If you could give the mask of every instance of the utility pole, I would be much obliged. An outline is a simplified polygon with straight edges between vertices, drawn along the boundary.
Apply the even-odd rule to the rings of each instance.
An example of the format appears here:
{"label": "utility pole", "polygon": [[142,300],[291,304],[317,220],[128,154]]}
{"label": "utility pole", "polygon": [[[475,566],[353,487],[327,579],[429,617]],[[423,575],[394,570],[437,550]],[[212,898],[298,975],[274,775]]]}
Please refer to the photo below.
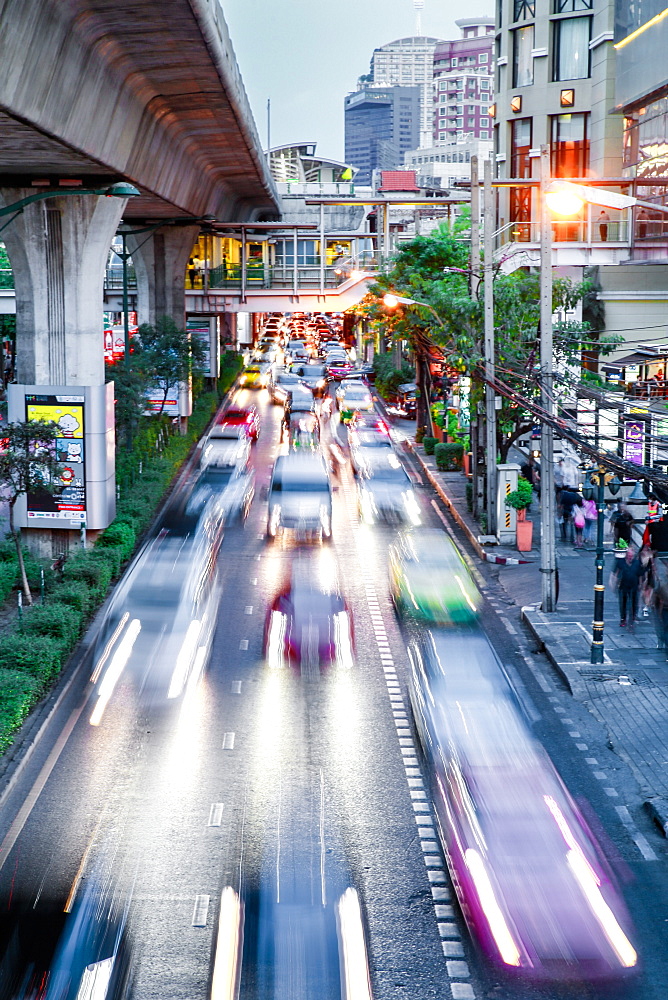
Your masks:
{"label": "utility pole", "polygon": [[[556,412],[553,391],[552,273],[552,238],[551,219],[546,197],[546,190],[550,180],[550,146],[542,145],[540,159],[540,349],[541,407],[552,417]],[[542,422],[541,429],[541,581],[542,612],[549,613],[556,611],[556,567],[553,429],[550,423]]]}
{"label": "utility pole", "polygon": [[[469,290],[472,298],[477,296],[480,277],[480,202],[479,169],[478,157],[474,155],[471,159],[471,228]],[[478,506],[478,463],[477,459],[479,442],[479,417],[476,410],[475,415],[471,412],[470,426],[471,460],[472,514],[477,518],[479,513]]]}
{"label": "utility pole", "polygon": [[493,248],[495,221],[495,210],[492,183],[492,161],[488,158],[484,163],[483,217],[484,221],[484,346],[486,383],[485,388],[486,434],[486,456],[487,460],[486,481],[487,534],[496,534],[497,447],[496,420],[496,394],[493,386],[488,383],[495,377],[495,345],[493,283]]}
{"label": "utility pole", "polygon": [[478,156],[472,155],[470,164],[471,186],[471,208],[470,267],[469,286],[472,299],[477,296],[480,279],[480,200],[479,169]]}

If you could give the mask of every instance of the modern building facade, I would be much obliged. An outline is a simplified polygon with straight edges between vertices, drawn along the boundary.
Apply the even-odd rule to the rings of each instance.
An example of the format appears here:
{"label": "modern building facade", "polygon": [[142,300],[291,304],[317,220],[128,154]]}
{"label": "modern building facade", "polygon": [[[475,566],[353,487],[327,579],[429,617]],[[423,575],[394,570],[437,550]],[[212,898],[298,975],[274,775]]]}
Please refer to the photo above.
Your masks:
{"label": "modern building facade", "polygon": [[417,147],[419,143],[419,122],[421,90],[418,86],[406,87],[401,86],[379,87],[368,85],[346,96],[344,105],[345,125],[345,161],[358,169],[355,179],[358,185],[371,185],[374,170],[391,170],[401,167],[406,152]]}
{"label": "modern building facade", "polygon": [[371,61],[369,76],[360,80],[378,86],[416,86],[420,88],[420,144],[428,143],[432,128],[432,84],[434,52],[439,39],[423,36],[413,36],[399,39],[375,49]]}
{"label": "modern building facade", "polygon": [[[666,68],[666,53],[668,49],[668,12],[662,0],[617,0],[615,7],[616,91],[615,109],[623,118],[624,137],[623,150],[623,173],[646,183],[636,185],[635,193],[638,199],[664,206],[668,205],[668,187],[655,181],[668,175],[668,72]],[[638,209],[635,214],[633,256],[635,260],[668,260],[668,214],[650,209]]]}
{"label": "modern building facade", "polygon": [[415,170],[420,186],[439,186],[445,189],[453,187],[460,183],[470,182],[471,168],[471,156],[476,155],[481,163],[492,155],[493,141],[466,137],[449,144],[439,144],[410,151],[404,156],[404,164],[407,169]]}
{"label": "modern building facade", "polygon": [[489,116],[489,108],[493,101],[493,65],[494,19],[490,17],[459,19],[456,23],[462,32],[459,39],[439,42],[434,50],[432,112],[432,137],[434,145],[449,143],[465,137],[486,140],[491,139],[493,124]]}
{"label": "modern building facade", "polygon": [[[549,144],[551,152],[551,173],[559,177],[620,177],[622,162],[622,118],[609,113],[615,102],[614,0],[498,0],[495,46],[495,148],[499,177],[537,177],[541,145]],[[500,199],[500,224],[529,223],[537,214],[531,187],[512,189]],[[521,238],[530,239],[530,229],[519,225],[514,232]]]}

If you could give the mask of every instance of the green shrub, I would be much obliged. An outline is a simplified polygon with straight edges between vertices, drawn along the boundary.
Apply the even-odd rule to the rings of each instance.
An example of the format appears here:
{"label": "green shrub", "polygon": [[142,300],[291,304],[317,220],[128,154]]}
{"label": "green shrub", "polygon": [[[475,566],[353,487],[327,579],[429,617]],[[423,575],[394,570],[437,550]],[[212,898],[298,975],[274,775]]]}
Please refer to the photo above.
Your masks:
{"label": "green shrub", "polygon": [[40,690],[44,689],[49,681],[59,673],[62,663],[62,646],[57,640],[47,635],[21,634],[13,633],[0,638],[0,672],[17,670],[29,674],[40,682]]}
{"label": "green shrub", "polygon": [[533,490],[532,486],[526,478],[519,476],[518,481],[517,488],[506,495],[505,500],[506,505],[517,510],[524,510],[530,505],[533,497]]}
{"label": "green shrub", "polygon": [[406,383],[413,382],[415,378],[415,370],[409,365],[403,362],[400,368],[395,368],[393,352],[374,355],[373,366],[376,377],[375,386],[380,395],[388,399],[396,393],[399,385]]}
{"label": "green shrub", "polygon": [[4,752],[10,745],[14,735],[29,712],[40,696],[40,682],[28,673],[16,670],[2,669],[0,673],[0,752]]}
{"label": "green shrub", "polygon": [[438,442],[437,438],[429,436],[425,436],[422,441],[426,455],[434,455],[434,451],[435,447]]}
{"label": "green shrub", "polygon": [[87,551],[87,557],[93,561],[109,567],[112,579],[120,575],[122,565],[124,560],[122,547],[118,546],[106,546],[108,547],[96,548]]}
{"label": "green shrub", "polygon": [[18,561],[0,561],[0,604],[8,598],[18,581]]}
{"label": "green shrub", "polygon": [[74,608],[86,618],[94,608],[96,596],[85,582],[78,580],[73,580],[57,585],[54,589],[51,595],[55,602],[66,604]]}
{"label": "green shrub", "polygon": [[435,446],[434,453],[438,469],[442,471],[456,471],[462,468],[464,448],[462,444],[456,443],[440,443]]}
{"label": "green shrub", "polygon": [[424,426],[416,428],[415,436],[415,440],[417,444],[422,443],[426,434],[426,430]]}
{"label": "green shrub", "polygon": [[41,606],[37,606],[24,611],[24,633],[48,636],[63,643],[64,651],[69,652],[73,647],[78,639],[83,620],[82,614],[70,605],[54,601]]}
{"label": "green shrub", "polygon": [[86,583],[93,592],[100,598],[104,596],[111,582],[113,571],[113,567],[107,560],[92,558],[93,552],[89,550],[85,550],[68,559],[63,569],[63,580],[77,580]]}
{"label": "green shrub", "polygon": [[123,558],[126,559],[132,554],[136,544],[136,533],[133,527],[129,524],[115,519],[98,537],[95,543],[96,548],[118,547],[122,549],[123,553]]}

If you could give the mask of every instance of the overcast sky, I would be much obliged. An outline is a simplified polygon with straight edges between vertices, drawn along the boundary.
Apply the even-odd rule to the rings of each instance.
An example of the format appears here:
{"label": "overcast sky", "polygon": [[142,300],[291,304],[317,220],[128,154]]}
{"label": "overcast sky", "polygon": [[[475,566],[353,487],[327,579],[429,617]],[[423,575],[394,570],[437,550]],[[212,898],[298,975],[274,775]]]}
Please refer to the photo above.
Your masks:
{"label": "overcast sky", "polygon": [[[267,139],[267,98],[271,99],[271,146],[293,142],[317,141],[319,154],[343,160],[343,98],[355,88],[358,76],[368,72],[373,49],[398,38],[414,35],[415,17],[413,0],[221,0],[235,51],[263,145]],[[422,15],[423,34],[439,38],[454,38],[460,36],[454,19],[484,14],[494,16],[494,1],[489,0],[425,0]]]}

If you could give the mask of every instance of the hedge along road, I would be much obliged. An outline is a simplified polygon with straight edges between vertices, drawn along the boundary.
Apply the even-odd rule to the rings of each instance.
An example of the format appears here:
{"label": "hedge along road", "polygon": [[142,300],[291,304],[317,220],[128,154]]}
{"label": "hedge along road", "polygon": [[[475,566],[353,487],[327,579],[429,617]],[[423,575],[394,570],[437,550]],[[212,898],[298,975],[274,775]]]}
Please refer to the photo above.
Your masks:
{"label": "hedge along road", "polygon": [[[7,780],[48,718],[85,661],[87,646],[78,641],[140,542],[146,544],[155,533],[173,495],[199,458],[199,442],[234,383],[241,368],[241,357],[236,355],[225,355],[229,359],[218,382],[218,393],[205,393],[196,400],[187,435],[171,437],[162,454],[144,458],[139,479],[127,488],[117,504],[117,516],[90,549],[80,550],[65,563],[61,581],[50,580],[43,604],[24,609],[21,622],[15,619],[0,640],[0,754],[0,782]],[[86,639],[88,643],[102,619],[98,614]],[[75,648],[77,652],[64,676],[63,669]],[[0,585],[4,564],[0,561]],[[15,567],[12,583],[16,583],[17,571]],[[34,707],[33,717],[27,718]]]}

